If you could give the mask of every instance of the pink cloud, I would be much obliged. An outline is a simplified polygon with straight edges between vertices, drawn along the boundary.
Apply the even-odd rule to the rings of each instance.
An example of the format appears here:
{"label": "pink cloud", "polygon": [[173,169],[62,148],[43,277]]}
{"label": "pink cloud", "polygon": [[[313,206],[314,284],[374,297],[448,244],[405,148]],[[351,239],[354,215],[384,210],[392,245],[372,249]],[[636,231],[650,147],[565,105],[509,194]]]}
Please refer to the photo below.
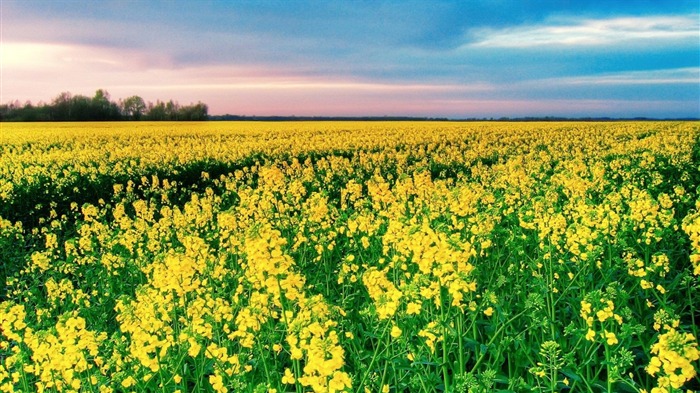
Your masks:
{"label": "pink cloud", "polygon": [[168,59],[131,50],[85,46],[26,43],[9,43],[3,45],[3,75],[2,100],[49,100],[62,91],[70,91],[75,94],[92,95],[99,87],[108,90],[115,99],[137,94],[152,102],[158,99],[174,99],[184,103],[202,101],[208,104],[212,113],[331,115],[401,114],[407,107],[418,109],[420,103],[429,97],[490,91],[494,88],[486,84],[474,84],[469,86],[411,83],[407,84],[345,79],[337,77],[308,76],[303,73],[288,72],[269,66],[207,65],[187,67],[173,67]]}
{"label": "pink cloud", "polygon": [[96,89],[119,85],[130,75],[135,75],[153,68],[167,66],[168,60],[163,57],[148,55],[135,50],[111,49],[99,47],[56,44],[12,42],[2,42],[2,101],[13,99],[30,100],[36,101],[47,100],[63,91],[84,94],[92,94]]}
{"label": "pink cloud", "polygon": [[[314,75],[304,71],[289,70],[267,65],[205,65],[178,67],[165,56],[129,49],[74,45],[4,42],[2,46],[2,87],[1,102],[15,100],[49,101],[63,91],[91,96],[99,87],[108,90],[114,99],[138,95],[149,101],[173,99],[183,104],[200,101],[209,104],[210,114],[277,115],[312,115],[373,116],[394,115],[456,117],[542,116],[546,115],[583,116],[678,116],[698,110],[688,101],[637,100],[515,100],[506,98],[510,87],[482,83],[464,84],[404,83]],[[668,108],[676,108],[678,113],[670,113]]]}

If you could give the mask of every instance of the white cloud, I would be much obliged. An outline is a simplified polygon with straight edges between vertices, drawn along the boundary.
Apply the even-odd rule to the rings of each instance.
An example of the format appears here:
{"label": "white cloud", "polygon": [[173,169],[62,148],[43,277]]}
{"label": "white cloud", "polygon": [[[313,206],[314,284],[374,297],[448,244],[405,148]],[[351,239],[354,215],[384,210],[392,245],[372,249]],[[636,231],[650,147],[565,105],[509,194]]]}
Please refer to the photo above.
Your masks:
{"label": "white cloud", "polygon": [[142,51],[128,49],[81,45],[57,44],[34,42],[3,42],[1,48],[2,53],[1,64],[6,69],[27,69],[40,70],[58,68],[83,68],[91,70],[109,71],[122,70],[135,70],[166,65],[171,62],[165,57],[153,54],[147,54]]}
{"label": "white cloud", "polygon": [[474,32],[477,40],[467,46],[473,47],[522,48],[549,46],[599,46],[616,44],[634,41],[649,43],[656,41],[680,40],[695,39],[696,45],[700,37],[700,29],[699,15],[689,16],[623,17],[605,19],[555,20],[550,24],[501,29],[502,30],[485,29]]}
{"label": "white cloud", "polygon": [[541,85],[649,85],[672,84],[689,84],[700,85],[700,67],[689,67],[683,68],[655,70],[631,71],[593,75],[576,76],[555,78],[539,79],[526,82],[528,84]]}

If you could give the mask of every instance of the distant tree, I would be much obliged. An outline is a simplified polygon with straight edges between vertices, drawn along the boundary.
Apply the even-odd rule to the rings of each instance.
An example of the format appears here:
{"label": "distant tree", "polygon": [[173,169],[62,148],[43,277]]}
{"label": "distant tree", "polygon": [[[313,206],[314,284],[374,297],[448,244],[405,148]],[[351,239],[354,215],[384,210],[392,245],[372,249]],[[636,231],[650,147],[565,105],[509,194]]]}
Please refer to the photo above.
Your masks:
{"label": "distant tree", "polygon": [[71,103],[72,99],[72,94],[69,92],[62,92],[53,100],[51,105],[52,109],[50,113],[51,120],[56,121],[68,121],[71,117],[72,113],[71,112],[72,107]]}
{"label": "distant tree", "polygon": [[157,121],[167,120],[166,113],[165,103],[157,100],[156,104],[149,102],[148,105],[148,110],[146,114],[146,120]]}
{"label": "distant tree", "polygon": [[101,121],[102,120],[121,120],[121,112],[118,105],[110,100],[110,96],[108,92],[102,89],[98,89],[95,94],[92,100],[92,116],[91,120]]}
{"label": "distant tree", "polygon": [[36,108],[32,105],[31,101],[26,101],[24,105],[21,109],[21,115],[22,121],[37,121],[38,119],[39,113],[38,108]]}
{"label": "distant tree", "polygon": [[80,95],[76,95],[71,98],[70,104],[70,114],[66,120],[71,121],[86,121],[93,120],[94,115],[93,110],[93,106],[90,98],[86,96]]}
{"label": "distant tree", "polygon": [[110,94],[106,91],[102,89],[98,89],[95,94],[92,100],[93,104],[96,108],[104,109],[108,109],[110,104]]}
{"label": "distant tree", "polygon": [[182,107],[178,102],[171,100],[166,102],[158,100],[155,104],[150,102],[146,104],[142,98],[136,95],[127,98],[116,103],[111,101],[109,93],[103,89],[98,89],[93,97],[89,97],[82,95],[73,95],[69,92],[64,92],[55,97],[49,105],[41,102],[36,106],[28,101],[23,105],[16,100],[0,106],[0,121],[98,121],[127,119],[132,120],[145,120],[198,121],[208,119],[208,108],[206,104],[200,102]]}
{"label": "distant tree", "polygon": [[171,101],[173,100],[169,100],[165,105],[166,120],[172,120],[170,121],[178,120],[179,104],[176,102]]}
{"label": "distant tree", "polygon": [[124,99],[121,104],[122,110],[122,115],[131,120],[140,120],[144,113],[147,108],[146,104],[142,98],[136,95]]}
{"label": "distant tree", "polygon": [[110,116],[110,98],[109,93],[102,89],[98,89],[95,94],[91,101],[91,108],[90,120],[107,120]]}
{"label": "distant tree", "polygon": [[200,121],[207,120],[208,116],[208,109],[207,105],[200,102],[196,103],[198,104],[186,106],[181,107],[179,111],[178,120],[191,121]]}
{"label": "distant tree", "polygon": [[47,121],[51,120],[51,107],[43,103],[40,103],[35,106],[31,101],[26,101],[23,106],[19,101],[16,100],[5,105],[0,105],[0,121]]}

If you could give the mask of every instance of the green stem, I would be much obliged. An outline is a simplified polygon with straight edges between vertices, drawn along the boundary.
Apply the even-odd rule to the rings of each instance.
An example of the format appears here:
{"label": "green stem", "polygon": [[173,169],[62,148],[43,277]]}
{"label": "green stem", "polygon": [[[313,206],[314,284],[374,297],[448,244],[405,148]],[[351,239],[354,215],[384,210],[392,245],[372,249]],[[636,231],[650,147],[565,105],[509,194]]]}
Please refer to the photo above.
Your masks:
{"label": "green stem", "polygon": [[605,345],[605,351],[606,367],[606,371],[607,375],[606,378],[607,388],[607,392],[610,393],[612,392],[612,380],[610,376],[610,362],[609,345]]}
{"label": "green stem", "polygon": [[22,379],[22,383],[24,390],[25,391],[29,392],[30,391],[27,379],[27,377],[26,373],[22,368],[21,373]]}
{"label": "green stem", "polygon": [[442,370],[444,387],[445,391],[450,391],[449,383],[448,368],[447,369],[448,361],[447,338],[447,331],[446,324],[447,322],[444,315],[444,302],[442,298],[442,290],[440,296],[441,297],[440,312],[442,332]]}
{"label": "green stem", "polygon": [[[489,342],[487,343],[487,347],[491,346],[505,328],[512,322],[524,314],[528,310],[523,310],[501,325]],[[472,372],[477,369],[485,357],[486,352],[482,352],[477,360],[475,364],[472,368]]]}
{"label": "green stem", "polygon": [[465,364],[464,357],[463,334],[463,323],[464,313],[460,311],[459,317],[457,320],[458,349],[459,368],[457,371],[459,376],[464,373],[466,365]]}
{"label": "green stem", "polygon": [[266,379],[269,383],[272,380],[267,366],[267,362],[263,359],[267,359],[266,358],[262,350],[262,344],[258,339],[258,349],[260,357],[262,361]]}
{"label": "green stem", "polygon": [[690,312],[692,324],[691,324],[694,336],[696,337],[698,336],[697,329],[697,324],[695,318],[696,313],[693,300],[692,301],[691,293],[693,293],[692,289],[691,288],[691,280],[689,280],[688,283],[688,289],[686,292],[688,296],[688,301],[690,308]]}
{"label": "green stem", "polygon": [[165,388],[167,384],[163,383],[164,379],[163,372],[163,367],[160,366],[161,364],[161,360],[159,352],[160,352],[157,348],[155,354],[159,367],[158,372],[159,379],[160,381],[161,391],[166,392]]}
{"label": "green stem", "polygon": [[562,291],[562,295],[554,302],[555,307],[556,306],[558,302],[564,298],[564,293],[566,293],[574,283],[578,277],[583,271],[584,273],[584,269],[578,269],[577,273],[574,276],[571,280],[568,286]]}
{"label": "green stem", "polygon": [[[282,310],[282,315],[285,326],[285,330],[288,330],[289,324],[286,311],[285,299],[283,293],[284,293],[278,275],[277,280],[278,288],[280,295],[280,302]],[[301,375],[300,363],[298,359],[292,359],[292,365],[295,376],[295,389],[297,393],[301,393],[303,389],[301,385],[298,380]]]}
{"label": "green stem", "polygon": [[[371,371],[375,361],[379,353],[380,345],[377,345],[377,347],[374,351],[372,358],[361,380],[357,391],[361,391],[361,389],[364,385],[366,379]],[[386,334],[388,329],[389,323],[386,323],[383,331],[381,337],[385,337]]]}
{"label": "green stem", "polygon": [[[553,289],[554,283],[552,260],[551,255],[548,259],[548,289],[547,287],[548,301],[549,324],[550,330],[551,340],[555,342],[555,328],[554,324],[555,318],[555,305]],[[550,241],[550,250],[551,248],[551,239]]]}
{"label": "green stem", "polygon": [[[382,372],[381,385],[382,387],[386,382],[386,377],[388,370],[388,362],[384,362],[384,367]],[[394,360],[393,353],[391,353],[389,358]],[[387,346],[389,346],[391,344],[387,342]],[[389,338],[387,338],[387,341],[389,341]],[[389,351],[392,352],[393,352],[394,351]]]}
{"label": "green stem", "polygon": [[[582,378],[583,383],[585,384],[589,392],[592,392],[593,391],[591,387],[588,382],[587,383],[588,378]],[[588,371],[587,374],[589,374]]]}

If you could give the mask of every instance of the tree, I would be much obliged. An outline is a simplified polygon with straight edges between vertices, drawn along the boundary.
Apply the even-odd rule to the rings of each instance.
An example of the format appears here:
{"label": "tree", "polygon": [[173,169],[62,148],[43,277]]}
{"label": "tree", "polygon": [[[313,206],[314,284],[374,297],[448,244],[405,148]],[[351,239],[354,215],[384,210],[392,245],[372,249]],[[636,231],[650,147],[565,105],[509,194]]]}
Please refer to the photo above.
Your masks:
{"label": "tree", "polygon": [[28,102],[22,106],[20,102],[16,100],[0,106],[0,121],[100,121],[129,119],[127,120],[184,121],[200,121],[208,119],[208,106],[201,102],[184,106],[173,100],[163,101],[158,100],[155,104],[150,102],[146,103],[141,97],[134,95],[116,103],[110,100],[110,94],[105,89],[98,89],[92,98],[82,95],[73,95],[69,92],[64,92],[55,97],[50,104],[40,102],[35,106]]}
{"label": "tree", "polygon": [[191,121],[202,121],[208,119],[208,109],[207,105],[200,102],[196,103],[198,104],[186,106],[181,107],[178,116],[178,120]]}
{"label": "tree", "polygon": [[102,89],[98,89],[95,94],[92,100],[91,111],[91,120],[118,120],[122,117],[118,105],[110,100],[110,96],[108,92]]}
{"label": "tree", "polygon": [[76,95],[72,97],[70,104],[70,114],[66,120],[71,121],[86,121],[93,120],[94,115],[93,104],[90,98],[86,96],[80,95]]}
{"label": "tree", "polygon": [[148,111],[146,115],[146,120],[158,121],[167,120],[165,104],[161,101],[157,101],[156,104],[149,102],[148,107]]}
{"label": "tree", "polygon": [[180,105],[176,102],[171,101],[173,100],[169,100],[165,105],[165,107],[166,119],[169,120],[173,121],[174,120],[178,120],[179,106]]}
{"label": "tree", "polygon": [[56,121],[67,121],[71,118],[72,100],[72,96],[70,92],[61,92],[52,102],[51,120]]}
{"label": "tree", "polygon": [[122,103],[122,114],[126,117],[131,120],[140,120],[146,109],[146,105],[144,101],[141,97],[135,95],[125,99]]}

